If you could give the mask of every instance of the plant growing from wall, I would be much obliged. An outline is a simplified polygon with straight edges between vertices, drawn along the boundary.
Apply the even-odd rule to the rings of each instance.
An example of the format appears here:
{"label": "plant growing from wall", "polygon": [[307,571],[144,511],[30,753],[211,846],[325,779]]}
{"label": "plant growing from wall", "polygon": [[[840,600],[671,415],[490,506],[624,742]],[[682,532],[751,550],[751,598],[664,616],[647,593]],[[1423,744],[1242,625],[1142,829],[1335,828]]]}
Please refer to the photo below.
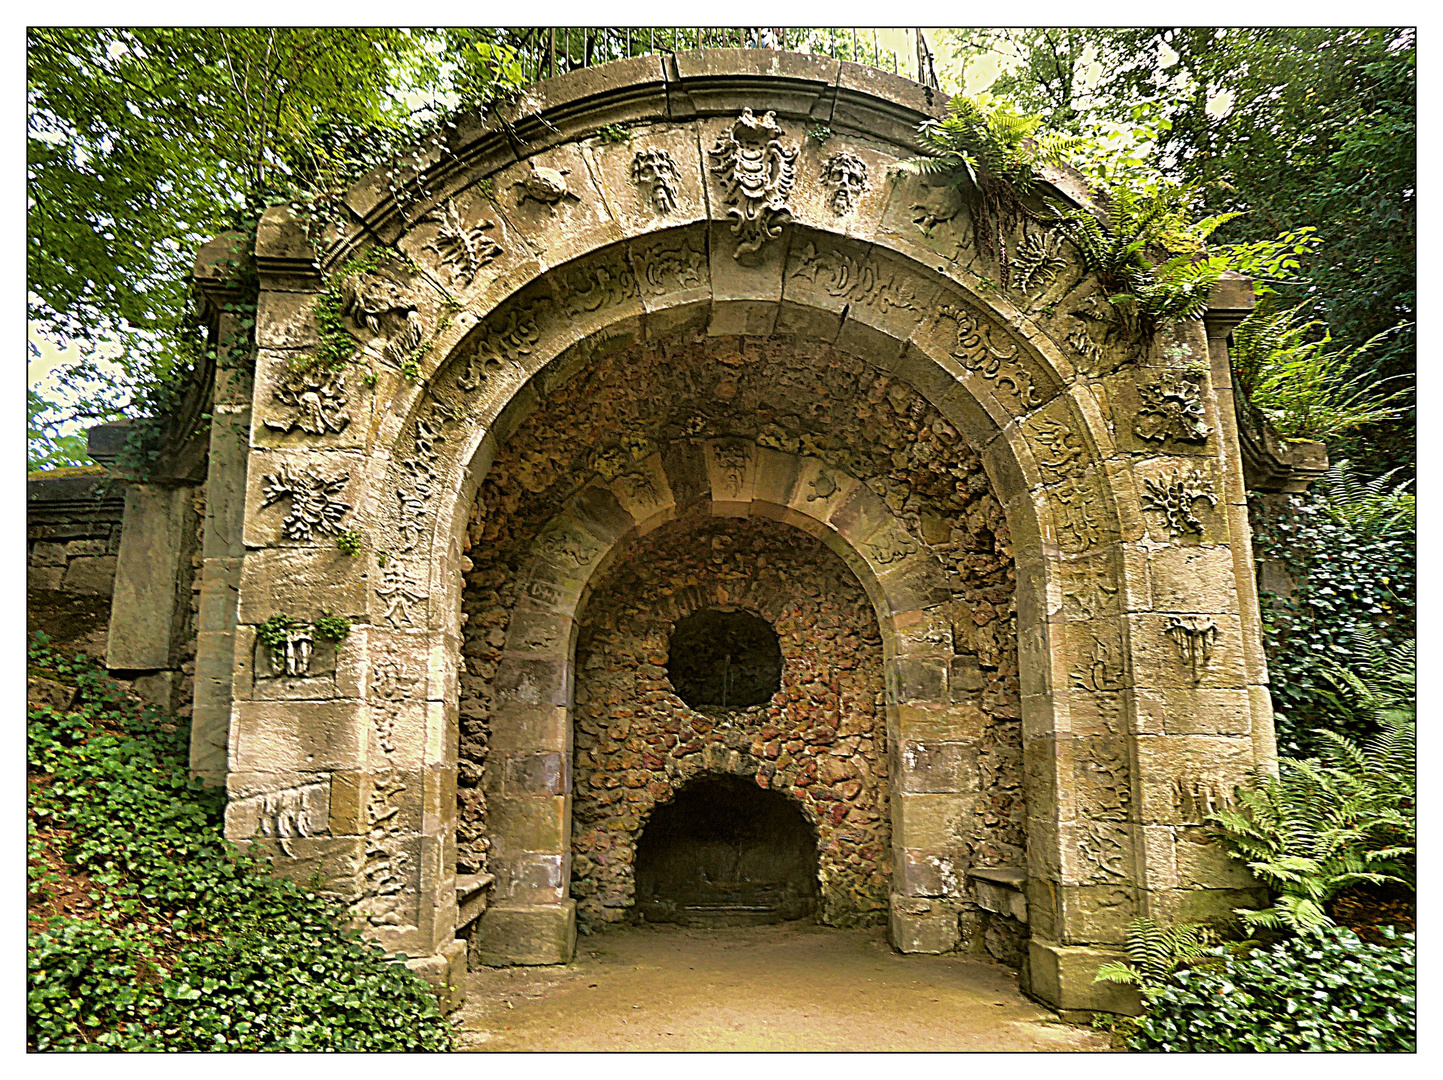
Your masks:
{"label": "plant growing from wall", "polygon": [[256,626],[256,636],[267,648],[273,651],[283,649],[286,643],[288,634],[302,628],[304,624],[283,613],[276,613]]}
{"label": "plant growing from wall", "polygon": [[1044,165],[1059,164],[1084,142],[1079,137],[1040,132],[1041,119],[1020,113],[1008,103],[983,94],[972,98],[957,94],[950,99],[946,118],[924,121],[918,128],[925,154],[897,162],[898,170],[915,175],[942,177],[961,192],[972,210],[975,241],[1001,265],[1005,283],[1007,268],[1003,231],[1024,217],[1038,219],[1043,215],[1034,206]]}
{"label": "plant growing from wall", "polygon": [[358,530],[344,530],[336,536],[336,547],[348,556],[357,556],[363,549],[363,536]]}
{"label": "plant growing from wall", "polygon": [[1094,982],[1112,982],[1136,987],[1145,999],[1150,1001],[1160,995],[1172,982],[1172,978],[1180,969],[1193,966],[1208,955],[1208,949],[1217,942],[1216,935],[1207,926],[1191,924],[1163,926],[1145,917],[1133,920],[1128,924],[1126,942],[1126,960],[1109,963],[1099,968]]}
{"label": "plant growing from wall", "polygon": [[351,628],[351,622],[344,617],[324,612],[311,625],[316,636],[333,643],[339,643],[347,637]]}
{"label": "plant growing from wall", "polygon": [[1193,223],[1190,218],[1196,192],[1159,179],[1137,190],[1119,184],[1107,190],[1105,201],[1106,225],[1084,209],[1062,213],[1063,226],[1085,265],[1096,276],[1107,300],[1136,334],[1147,340],[1165,320],[1201,317],[1215,286],[1231,262],[1225,254],[1206,254],[1206,237],[1237,214],[1214,215]]}
{"label": "plant growing from wall", "polygon": [[267,648],[274,651],[284,649],[290,634],[309,630],[322,639],[337,643],[343,641],[349,634],[351,623],[347,618],[324,612],[312,623],[308,624],[301,620],[295,619],[284,613],[275,614],[256,626],[256,636]]}

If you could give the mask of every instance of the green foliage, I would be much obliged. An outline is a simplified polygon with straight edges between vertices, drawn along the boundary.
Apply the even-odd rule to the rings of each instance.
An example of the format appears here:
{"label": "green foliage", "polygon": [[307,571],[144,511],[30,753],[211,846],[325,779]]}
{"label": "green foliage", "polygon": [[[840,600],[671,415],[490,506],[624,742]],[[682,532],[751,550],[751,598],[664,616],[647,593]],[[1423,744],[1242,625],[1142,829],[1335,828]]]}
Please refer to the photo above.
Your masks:
{"label": "green foliage", "polygon": [[1284,753],[1306,757],[1314,753],[1312,730],[1326,726],[1366,741],[1378,729],[1361,725],[1357,715],[1338,709],[1329,661],[1359,673],[1368,671],[1373,641],[1386,652],[1396,653],[1414,636],[1416,575],[1415,500],[1404,484],[1393,484],[1393,473],[1367,481],[1359,479],[1349,461],[1340,459],[1314,486],[1310,495],[1291,497],[1281,509],[1255,496],[1249,501],[1255,556],[1264,564],[1286,569],[1296,588],[1283,595],[1263,592],[1262,616],[1278,742]]}
{"label": "green foliage", "polygon": [[1333,338],[1319,320],[1306,318],[1303,305],[1280,311],[1260,308],[1234,330],[1232,355],[1239,382],[1251,402],[1285,438],[1329,440],[1361,427],[1372,427],[1402,414],[1402,390],[1384,392],[1387,380],[1379,380],[1366,361],[1369,353],[1400,329],[1393,326],[1353,349],[1326,350]]}
{"label": "green foliage", "polygon": [[343,641],[349,633],[351,626],[350,621],[344,617],[324,613],[312,624],[316,635],[323,639],[336,643]]}
{"label": "green foliage", "polygon": [[918,129],[926,154],[897,162],[898,170],[916,175],[944,177],[967,197],[972,208],[974,233],[979,245],[998,258],[998,238],[1005,224],[1014,224],[1021,216],[1040,216],[1028,203],[1035,199],[1043,165],[1061,164],[1083,142],[1079,138],[1040,131],[1041,118],[1024,115],[1010,104],[985,94],[970,98],[959,94],[950,98],[947,116],[940,121],[927,119]]}
{"label": "green foliage", "polygon": [[[1391,695],[1380,732],[1363,749],[1335,731],[1319,730],[1320,757],[1306,760],[1281,759],[1279,777],[1261,777],[1256,787],[1236,789],[1237,803],[1209,817],[1227,848],[1276,894],[1273,907],[1260,911],[1239,909],[1237,913],[1249,927],[1306,931],[1333,924],[1325,905],[1337,894],[1354,885],[1395,883],[1413,887],[1416,837],[1415,736],[1411,705]],[[1375,703],[1386,693],[1367,690],[1364,701]]]}
{"label": "green foliage", "polygon": [[[82,359],[59,374],[70,408],[81,417],[165,416],[173,412],[195,364],[202,332],[189,298],[191,264],[198,246],[228,229],[251,235],[265,207],[287,202],[317,229],[342,213],[339,200],[346,186],[371,168],[404,159],[425,136],[443,131],[460,111],[482,110],[525,82],[507,30],[494,28],[398,29],[267,27],[98,28],[34,28],[28,35],[28,313],[38,335],[82,347]],[[139,461],[153,460],[158,440],[142,430],[133,439]],[[338,350],[346,344],[322,327],[323,338]]]}
{"label": "green foliage", "polygon": [[1193,222],[1194,190],[1158,180],[1137,191],[1121,185],[1106,192],[1106,226],[1084,209],[1062,214],[1067,232],[1088,270],[1096,274],[1107,299],[1137,333],[1147,338],[1164,320],[1201,317],[1216,284],[1230,264],[1225,255],[1206,255],[1205,241],[1210,234],[1233,215],[1212,216]]}
{"label": "green foliage", "polygon": [[628,126],[620,123],[613,123],[604,125],[598,129],[597,134],[603,141],[612,143],[631,142],[632,134]]}
{"label": "green foliage", "polygon": [[1350,451],[1371,472],[1412,464],[1417,230],[1415,31],[1396,27],[1190,27],[970,30],[949,32],[958,53],[968,58],[989,54],[1005,62],[990,89],[1043,116],[1051,129],[1091,135],[1122,153],[1093,170],[1084,149],[1076,161],[1087,173],[1112,185],[1119,174],[1135,181],[1159,173],[1203,192],[1206,213],[1246,212],[1225,226],[1219,236],[1226,243],[1245,244],[1317,226],[1317,256],[1277,286],[1280,308],[1306,302],[1344,349],[1354,349],[1394,326],[1409,323],[1359,359],[1374,381],[1403,375],[1405,415],[1372,429],[1372,437]]}
{"label": "green foliage", "polygon": [[32,389],[27,389],[27,442],[28,456],[27,467],[30,471],[45,470],[63,467],[95,464],[89,455],[86,437],[83,433],[61,433],[60,428],[65,419],[61,406]]}
{"label": "green foliage", "polygon": [[362,551],[364,538],[358,530],[344,530],[336,536],[336,547],[348,556],[356,556]]}
{"label": "green foliage", "polygon": [[28,1046],[33,1050],[448,1050],[451,1036],[428,987],[402,965],[385,961],[380,949],[344,929],[345,909],[289,880],[271,877],[266,862],[237,851],[222,838],[224,793],[189,778],[188,727],[139,710],[84,656],[70,662],[50,651],[41,637],[29,652],[33,671],[78,685],[78,704],[65,714],[40,706],[29,713],[28,759],[32,852],[49,849],[92,902],[83,914],[33,915],[28,942]]}
{"label": "green foliage", "polygon": [[1146,917],[1133,920],[1128,925],[1126,946],[1127,962],[1111,962],[1100,967],[1094,982],[1108,981],[1137,987],[1145,1000],[1152,1000],[1172,983],[1171,977],[1181,968],[1194,965],[1205,956],[1217,938],[1207,926],[1187,924],[1163,926]]}
{"label": "green foliage", "polygon": [[284,648],[288,632],[301,627],[300,623],[283,613],[276,613],[256,626],[256,636],[268,649],[277,650]]}
{"label": "green foliage", "polygon": [[1413,1052],[1416,1048],[1416,961],[1413,935],[1384,930],[1385,944],[1368,944],[1346,929],[1330,928],[1250,951],[1209,950],[1209,963],[1175,973],[1148,1001],[1145,1015],[1118,1023],[1132,1049],[1143,1051],[1200,1052]]}
{"label": "green foliage", "polygon": [[832,138],[834,133],[828,125],[817,124],[807,131],[807,137],[815,141],[820,145],[824,146],[827,141]]}

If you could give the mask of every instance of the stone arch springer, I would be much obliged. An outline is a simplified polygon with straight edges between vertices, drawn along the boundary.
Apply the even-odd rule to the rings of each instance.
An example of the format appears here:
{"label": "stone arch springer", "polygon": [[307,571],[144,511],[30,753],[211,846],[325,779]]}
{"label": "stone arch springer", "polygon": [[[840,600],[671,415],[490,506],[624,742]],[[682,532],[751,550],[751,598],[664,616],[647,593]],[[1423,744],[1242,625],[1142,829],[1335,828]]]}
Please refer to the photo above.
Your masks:
{"label": "stone arch springer", "polygon": [[[239,595],[228,725],[229,835],[274,844],[339,884],[387,948],[427,957],[449,950],[456,914],[447,831],[454,804],[462,505],[466,505],[498,447],[547,393],[602,350],[685,331],[712,337],[787,335],[830,342],[903,379],[960,430],[981,454],[1014,534],[1028,786],[1039,794],[1025,871],[1034,945],[1029,977],[1039,996],[1074,1009],[1099,999],[1078,965],[1117,942],[1130,914],[1187,912],[1243,902],[1249,886],[1211,852],[1209,865],[1182,867],[1202,805],[1273,753],[1254,597],[1239,567],[1248,554],[1239,469],[1216,353],[1195,323],[1182,326],[1150,357],[1131,357],[1083,273],[1046,232],[1012,235],[1007,270],[974,247],[964,204],[889,171],[925,110],[897,86],[840,92],[851,65],[833,66],[833,138],[821,145],[801,135],[829,86],[809,62],[781,79],[728,55],[717,70],[677,75],[693,111],[647,96],[659,83],[632,61],[612,66],[640,105],[572,98],[577,79],[537,88],[537,114],[567,117],[526,156],[488,151],[488,132],[433,167],[427,193],[392,200],[364,182],[349,196],[357,223],[331,243],[320,263],[336,270],[365,248],[388,253],[389,267],[348,287],[352,324],[376,384],[320,387],[350,411],[343,427],[287,409],[286,363],[314,345],[307,321],[321,289],[284,213],[269,213],[256,242],[262,285]],[[256,671],[252,627],[278,611],[313,618],[324,609],[356,621],[325,688],[299,687],[279,711]],[[725,155],[745,109],[773,119],[795,175],[780,212],[728,197]],[[322,534],[300,535],[288,524],[295,496],[270,497],[280,473],[343,480],[344,523],[367,534],[368,551],[348,560]],[[918,894],[900,912],[926,928],[921,947],[948,943],[947,911]],[[634,178],[639,151],[664,151],[676,166],[671,187]],[[866,179],[842,200],[823,166],[844,154]],[[618,117],[634,120],[632,143],[606,142],[594,130]],[[1056,176],[1059,193],[1078,196],[1074,180]]]}

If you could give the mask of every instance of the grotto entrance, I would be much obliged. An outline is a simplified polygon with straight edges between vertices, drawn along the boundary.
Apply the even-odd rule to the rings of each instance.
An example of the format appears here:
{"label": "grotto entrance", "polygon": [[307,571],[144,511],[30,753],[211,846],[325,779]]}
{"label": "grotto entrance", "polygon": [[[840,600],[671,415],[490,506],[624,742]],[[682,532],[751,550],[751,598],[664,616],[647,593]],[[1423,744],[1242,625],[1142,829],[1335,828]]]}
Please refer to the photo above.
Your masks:
{"label": "grotto entrance", "polygon": [[636,913],[640,921],[676,923],[693,927],[761,925],[808,917],[817,911],[817,837],[797,806],[781,792],[762,789],[748,779],[722,774],[700,776],[682,788],[672,802],[657,807],[639,839],[636,856]]}

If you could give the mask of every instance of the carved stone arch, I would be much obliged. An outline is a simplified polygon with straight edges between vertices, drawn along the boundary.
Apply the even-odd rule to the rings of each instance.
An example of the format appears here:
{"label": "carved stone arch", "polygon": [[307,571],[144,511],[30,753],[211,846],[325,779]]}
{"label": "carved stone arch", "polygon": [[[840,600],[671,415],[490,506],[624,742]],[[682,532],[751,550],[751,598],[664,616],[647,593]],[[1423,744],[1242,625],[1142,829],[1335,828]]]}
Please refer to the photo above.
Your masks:
{"label": "carved stone arch", "polygon": [[[952,643],[953,595],[942,568],[869,487],[830,464],[747,442],[709,439],[696,454],[656,452],[629,474],[607,483],[592,479],[538,534],[527,560],[524,588],[495,678],[498,698],[491,725],[492,751],[487,764],[487,791],[507,806],[502,822],[492,827],[492,867],[497,879],[495,904],[483,917],[478,946],[489,963],[563,962],[575,942],[574,903],[569,900],[570,802],[566,781],[571,751],[571,702],[578,620],[591,591],[634,541],[688,509],[701,508],[717,515],[767,517],[811,534],[843,558],[871,600],[882,635],[888,731],[902,742],[889,750],[891,772],[900,783],[892,805],[893,877],[905,889],[910,875],[941,859],[902,811],[916,756],[966,740],[961,733],[946,735],[949,712],[948,679],[961,660]],[[900,715],[901,706],[930,716],[925,740],[909,732]],[[894,913],[894,933],[904,945],[918,934],[905,911]],[[939,814],[947,797],[932,782],[929,810]],[[551,839],[552,847],[537,851],[526,841],[542,835]],[[953,816],[961,816],[968,794],[957,791]],[[826,496],[816,497],[814,482],[824,475]],[[688,491],[687,505],[679,507],[674,490]]]}
{"label": "carved stone arch", "polygon": [[[371,287],[351,289],[343,306],[357,339],[358,376],[346,381],[347,424],[276,417],[290,363],[314,351],[311,312],[324,294],[297,229],[269,213],[256,243],[261,286],[251,433],[238,470],[212,452],[212,496],[243,505],[242,549],[217,562],[202,594],[219,605],[199,647],[196,744],[227,743],[228,835],[267,846],[278,833],[266,806],[308,806],[280,858],[359,904],[377,941],[413,956],[455,958],[454,817],[463,514],[498,450],[536,404],[599,351],[688,332],[717,339],[782,335],[828,343],[904,380],[980,453],[1014,540],[1029,826],[1030,989],[1059,1008],[1107,1008],[1120,1002],[1091,983],[1099,952],[1118,946],[1130,914],[1209,915],[1251,900],[1251,883],[1197,839],[1194,789],[1225,789],[1274,756],[1226,346],[1192,322],[1164,334],[1150,353],[1133,348],[1077,263],[1013,276],[973,234],[964,202],[890,167],[915,151],[914,127],[937,109],[904,83],[824,58],[710,54],[616,64],[538,85],[503,121],[464,126],[395,175],[376,174],[346,195],[354,221],[330,239],[318,264],[336,271],[370,249],[390,252]],[[278,689],[256,670],[255,626],[279,612],[305,620],[341,613],[355,624],[324,683]],[[730,146],[759,132],[777,144],[779,186],[758,203],[727,178]],[[637,145],[672,159],[674,192],[637,188],[633,146],[597,137],[596,131],[627,123]],[[322,504],[323,520],[364,534],[364,553],[346,557],[324,531],[287,529],[298,497]],[[1162,380],[1187,382],[1188,424],[1140,422]],[[946,948],[948,908],[925,895],[902,893],[899,909]],[[824,180],[826,158],[844,152],[866,184],[839,202]],[[1049,173],[1057,197],[1087,205],[1077,177]],[[1000,251],[1009,268],[1040,243],[1014,233]],[[824,150],[803,134],[824,115],[834,135]]]}

